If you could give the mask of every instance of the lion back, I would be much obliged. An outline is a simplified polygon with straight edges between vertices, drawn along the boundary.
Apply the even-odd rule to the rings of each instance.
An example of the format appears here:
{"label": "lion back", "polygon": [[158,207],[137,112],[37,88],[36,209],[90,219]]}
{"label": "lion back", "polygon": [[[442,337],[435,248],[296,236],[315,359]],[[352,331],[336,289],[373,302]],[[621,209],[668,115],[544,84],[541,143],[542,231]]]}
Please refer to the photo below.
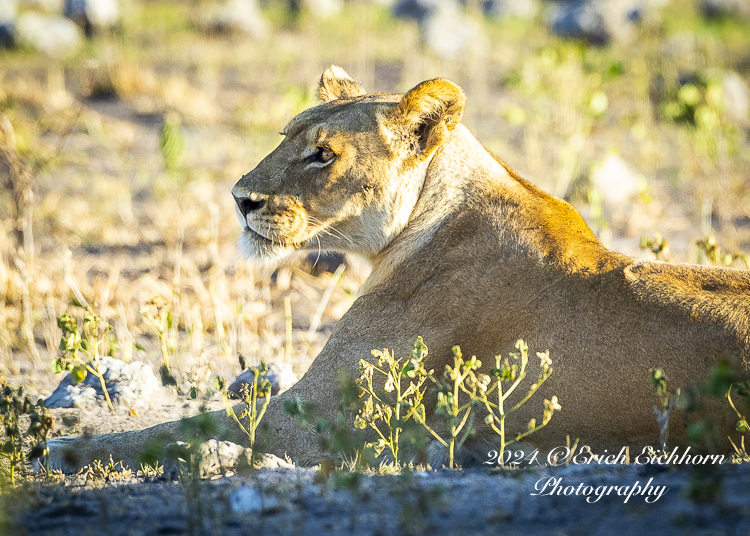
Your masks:
{"label": "lion back", "polygon": [[746,360],[750,357],[750,271],[728,268],[702,266],[654,261],[633,263],[624,270],[626,283],[639,302],[664,310],[665,314],[687,317],[687,321],[705,324],[716,324],[731,333]]}

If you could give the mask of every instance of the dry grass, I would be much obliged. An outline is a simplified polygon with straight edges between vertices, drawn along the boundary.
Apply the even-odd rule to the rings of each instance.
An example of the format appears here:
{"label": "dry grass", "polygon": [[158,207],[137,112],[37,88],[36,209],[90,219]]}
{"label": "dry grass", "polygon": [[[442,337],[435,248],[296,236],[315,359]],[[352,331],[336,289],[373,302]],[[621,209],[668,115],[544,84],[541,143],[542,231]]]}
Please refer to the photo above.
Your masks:
{"label": "dry grass", "polygon": [[[391,20],[385,10],[370,4],[351,2],[341,16],[325,23],[304,17],[293,26],[278,9],[268,14],[275,31],[263,42],[235,35],[212,35],[202,29],[198,8],[178,2],[133,2],[120,31],[88,42],[77,56],[62,64],[24,50],[0,51],[0,113],[9,127],[2,138],[3,162],[15,162],[32,187],[34,202],[22,204],[7,187],[0,197],[0,374],[24,376],[23,382],[48,391],[55,381],[48,364],[57,347],[56,317],[66,311],[74,314],[70,279],[115,327],[121,358],[161,362],[158,341],[139,311],[159,295],[177,320],[168,337],[175,369],[202,378],[207,367],[226,376],[237,372],[236,353],[242,352],[252,362],[286,360],[302,373],[326,340],[330,327],[348,308],[367,270],[349,269],[337,283],[329,272],[314,276],[303,259],[290,262],[271,275],[241,261],[235,247],[238,228],[229,191],[232,185],[280,141],[277,133],[292,116],[313,103],[314,83],[327,64],[339,63],[374,91],[404,90],[427,77],[446,76],[463,86],[469,97],[465,122],[491,150],[542,188],[571,199],[586,216],[590,215],[588,170],[613,149],[648,179],[650,195],[632,203],[625,219],[604,212],[594,223],[604,241],[636,255],[640,235],[660,231],[672,241],[675,260],[696,260],[695,242],[710,226],[725,250],[750,249],[750,152],[746,131],[723,119],[714,131],[663,119],[659,106],[679,85],[679,75],[727,68],[738,71],[747,82],[750,72],[750,27],[731,21],[707,24],[696,17],[688,0],[675,0],[659,21],[647,21],[634,42],[598,50],[549,37],[542,22],[481,22],[483,33],[459,61],[444,61],[421,49],[416,25]],[[167,169],[159,149],[159,132],[167,113],[178,118],[184,146],[176,169]]]}

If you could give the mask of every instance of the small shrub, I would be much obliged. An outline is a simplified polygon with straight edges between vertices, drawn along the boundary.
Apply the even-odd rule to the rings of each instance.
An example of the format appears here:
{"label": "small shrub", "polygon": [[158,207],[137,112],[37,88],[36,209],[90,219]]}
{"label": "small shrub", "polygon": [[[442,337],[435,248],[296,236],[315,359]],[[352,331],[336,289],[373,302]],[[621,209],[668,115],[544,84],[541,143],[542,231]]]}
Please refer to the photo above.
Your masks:
{"label": "small shrub", "polygon": [[[11,485],[15,485],[15,480],[18,468],[26,461],[31,461],[39,457],[46,457],[48,453],[47,438],[53,426],[53,418],[41,399],[35,405],[24,393],[23,385],[14,390],[7,384],[5,378],[0,377],[0,389],[3,393],[0,397],[0,420],[4,434],[4,439],[0,445],[0,456],[8,463],[0,465],[0,470],[10,478]],[[26,433],[22,435],[20,419],[24,415],[28,415],[30,423]],[[24,440],[26,436],[33,444],[27,452],[24,448]]]}
{"label": "small shrub", "polygon": [[[730,436],[729,440],[735,451],[735,460],[749,462],[750,458],[745,446],[745,436],[750,434],[750,426],[746,417],[741,414],[737,409],[732,399],[732,383],[727,392],[726,397],[737,418],[735,425],[735,429],[741,434],[739,442],[740,444],[739,448]],[[747,385],[740,385],[737,391],[747,397],[748,395],[748,390]]]}
{"label": "small shrub", "polygon": [[655,390],[660,402],[661,408],[654,406],[653,412],[659,426],[660,442],[660,447],[662,451],[667,451],[667,446],[669,418],[671,412],[677,405],[678,401],[682,402],[681,397],[681,390],[677,389],[674,395],[670,395],[667,383],[667,376],[661,368],[650,369],[651,385]]}
{"label": "small shrub", "polygon": [[[387,449],[392,455],[395,468],[399,468],[401,463],[399,453],[402,442],[402,434],[412,416],[423,423],[425,419],[418,416],[414,412],[424,412],[422,401],[425,390],[423,385],[432,371],[427,372],[424,367],[423,359],[427,354],[427,348],[420,336],[415,343],[410,360],[395,359],[387,349],[372,351],[373,356],[377,358],[377,365],[360,359],[360,377],[356,382],[362,391],[361,396],[365,397],[362,408],[354,421],[355,428],[374,430],[378,436],[377,440],[367,444],[378,458]],[[376,373],[384,378],[384,387],[380,393],[374,387],[373,380]],[[402,385],[402,381],[409,381],[408,386]]]}
{"label": "small shrub", "polygon": [[[446,365],[442,381],[438,380],[433,376],[429,377],[437,386],[437,405],[435,413],[436,417],[442,417],[447,426],[449,437],[444,439],[431,427],[426,422],[423,405],[414,413],[425,428],[445,447],[449,449],[449,467],[453,469],[456,452],[473,432],[473,420],[468,419],[473,416],[474,407],[478,401],[477,390],[480,386],[474,373],[481,365],[474,355],[469,361],[464,361],[459,346],[453,346],[454,366]],[[469,401],[463,404],[459,403],[461,391],[469,395]]]}
{"label": "small shrub", "polygon": [[68,370],[76,383],[81,383],[89,373],[98,378],[108,406],[111,412],[114,413],[113,407],[106,386],[104,378],[100,370],[99,347],[101,343],[106,343],[111,337],[112,327],[95,313],[87,304],[84,308],[83,329],[83,335],[81,334],[77,321],[66,313],[59,317],[57,323],[62,332],[59,348],[63,355],[53,360],[52,369],[55,374]]}
{"label": "small shrub", "polygon": [[[737,443],[729,436],[728,440],[735,448],[734,462],[747,461],[748,456],[745,446],[744,439],[748,432],[747,419],[737,407],[736,402],[744,401],[745,410],[750,411],[750,378],[747,372],[726,359],[722,359],[711,369],[707,378],[700,384],[685,391],[685,407],[689,424],[687,430],[688,440],[694,452],[714,454],[721,453],[723,449],[723,433],[720,418],[714,413],[711,401],[726,398],[732,411],[730,418],[734,419],[735,429],[741,435]],[[687,491],[688,498],[696,502],[712,501],[721,487],[721,472],[718,467],[712,464],[700,464],[692,467],[691,481]]]}
{"label": "small shrub", "polygon": [[[491,369],[489,375],[478,373],[482,363],[473,356],[465,361],[459,346],[453,348],[454,366],[446,365],[442,379],[435,378],[432,370],[426,371],[423,361],[429,351],[420,336],[413,346],[411,358],[407,361],[396,359],[386,350],[372,352],[378,359],[378,367],[364,360],[360,360],[361,376],[358,382],[367,398],[355,422],[358,428],[373,428],[380,438],[372,445],[378,455],[386,448],[392,453],[398,466],[398,452],[405,427],[411,419],[415,420],[449,451],[449,468],[454,468],[455,453],[474,432],[473,420],[476,406],[484,406],[487,411],[485,422],[500,436],[501,442],[499,456],[501,460],[506,447],[539,430],[549,423],[554,412],[561,409],[556,396],[544,401],[541,425],[533,418],[528,424],[526,431],[509,440],[505,427],[505,418],[527,402],[552,373],[551,362],[548,352],[536,354],[541,360],[541,370],[537,380],[519,402],[510,408],[506,408],[506,401],[526,377],[528,361],[528,348],[522,339],[516,343],[517,353],[510,354],[515,363],[496,355],[496,368]],[[447,436],[443,437],[433,426],[427,423],[423,400],[427,388],[424,384],[428,378],[437,388],[436,418],[444,420]],[[377,394],[373,386],[373,374],[376,372],[385,378],[384,394],[394,393],[395,400]],[[409,379],[409,386],[402,386],[403,379]],[[490,396],[497,392],[496,402]],[[510,383],[506,388],[504,382]]]}
{"label": "small shrub", "polygon": [[736,262],[742,263],[746,269],[750,269],[750,258],[744,253],[740,251],[733,253],[725,253],[718,244],[714,236],[707,236],[696,242],[699,253],[699,262],[702,260],[701,257],[705,257],[712,266],[723,266],[730,267]]}
{"label": "small shrub", "polygon": [[[506,407],[506,401],[526,377],[528,361],[528,347],[524,341],[520,339],[516,342],[515,348],[519,351],[510,354],[512,361],[507,358],[503,360],[500,355],[496,356],[496,367],[491,369],[489,377],[481,374],[471,377],[471,383],[478,386],[474,389],[472,396],[484,405],[488,413],[485,421],[500,437],[499,460],[503,460],[504,449],[546,426],[550,421],[555,411],[559,411],[561,407],[556,396],[552,396],[550,400],[545,399],[541,425],[533,418],[528,422],[526,431],[519,433],[513,439],[507,440],[508,434],[505,425],[505,421],[508,415],[516,411],[532,397],[541,386],[551,375],[553,371],[548,351],[544,352],[537,352],[537,356],[540,360],[540,372],[536,380],[530,387],[522,399],[510,408]],[[489,398],[496,391],[496,402]]]}
{"label": "small shrub", "polygon": [[83,477],[85,482],[93,481],[96,482],[101,481],[108,482],[118,480],[127,480],[132,474],[131,470],[124,466],[122,461],[115,463],[110,454],[109,462],[105,464],[98,460],[96,460],[82,468],[78,471],[77,475]]}
{"label": "small shrub", "polygon": [[181,163],[184,149],[184,137],[181,130],[181,121],[178,115],[173,112],[167,113],[161,126],[159,136],[159,148],[165,164],[166,169],[170,172],[176,171]]}
{"label": "small shrub", "polygon": [[392,484],[389,495],[394,496],[401,507],[401,513],[399,524],[403,535],[422,535],[429,532],[429,517],[434,512],[444,509],[449,503],[445,489],[439,485],[430,486],[418,481],[411,470],[406,469]]}
{"label": "small shrub", "polygon": [[670,90],[661,106],[661,113],[665,119],[711,129],[720,122],[724,104],[725,97],[721,81],[715,73],[698,73],[695,77]]}
{"label": "small shrub", "polygon": [[153,298],[140,309],[141,314],[147,324],[154,328],[159,342],[164,364],[160,368],[160,378],[164,386],[177,386],[177,381],[171,371],[170,364],[170,354],[174,354],[176,344],[170,340],[170,334],[176,327],[176,325],[173,313],[163,298],[157,296]]}
{"label": "small shrub", "polygon": [[[266,363],[262,362],[258,367],[248,367],[253,374],[253,384],[243,384],[240,390],[241,397],[246,406],[240,415],[236,414],[226,392],[224,383],[221,379],[217,379],[217,388],[222,391],[222,401],[227,414],[232,417],[239,427],[247,436],[250,442],[250,448],[254,458],[255,453],[256,435],[262,419],[270,402],[272,385],[265,377],[267,370]],[[262,398],[262,406],[259,411],[257,402]],[[247,427],[240,422],[247,417]]]}
{"label": "small shrub", "polygon": [[664,238],[658,232],[652,237],[648,236],[644,236],[640,239],[639,246],[640,250],[648,250],[652,252],[657,260],[668,261],[670,252],[668,240]]}

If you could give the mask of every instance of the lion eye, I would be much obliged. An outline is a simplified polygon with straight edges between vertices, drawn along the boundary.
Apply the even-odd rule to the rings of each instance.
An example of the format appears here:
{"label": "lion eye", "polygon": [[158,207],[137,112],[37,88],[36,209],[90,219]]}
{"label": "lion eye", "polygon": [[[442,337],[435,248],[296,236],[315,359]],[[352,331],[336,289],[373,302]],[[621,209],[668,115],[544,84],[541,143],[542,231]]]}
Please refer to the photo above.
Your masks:
{"label": "lion eye", "polygon": [[336,155],[334,152],[327,148],[319,147],[316,152],[307,157],[305,160],[307,164],[316,163],[327,163],[331,161]]}
{"label": "lion eye", "polygon": [[318,160],[322,162],[327,162],[336,156],[335,155],[335,154],[331,151],[327,149],[321,148],[320,147],[316,155]]}

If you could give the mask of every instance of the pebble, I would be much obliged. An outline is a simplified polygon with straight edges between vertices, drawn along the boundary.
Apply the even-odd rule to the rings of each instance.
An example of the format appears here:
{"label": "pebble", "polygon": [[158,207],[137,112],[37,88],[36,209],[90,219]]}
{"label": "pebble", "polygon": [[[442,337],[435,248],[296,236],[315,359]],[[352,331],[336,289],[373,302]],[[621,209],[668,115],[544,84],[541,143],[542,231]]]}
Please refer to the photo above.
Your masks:
{"label": "pebble", "polygon": [[[274,396],[291,388],[298,380],[291,367],[288,363],[270,363],[268,367],[265,377],[271,384],[271,394]],[[228,391],[236,396],[236,398],[240,398],[240,390],[243,384],[251,385],[254,378],[254,373],[249,369],[240,374],[229,387]]]}

